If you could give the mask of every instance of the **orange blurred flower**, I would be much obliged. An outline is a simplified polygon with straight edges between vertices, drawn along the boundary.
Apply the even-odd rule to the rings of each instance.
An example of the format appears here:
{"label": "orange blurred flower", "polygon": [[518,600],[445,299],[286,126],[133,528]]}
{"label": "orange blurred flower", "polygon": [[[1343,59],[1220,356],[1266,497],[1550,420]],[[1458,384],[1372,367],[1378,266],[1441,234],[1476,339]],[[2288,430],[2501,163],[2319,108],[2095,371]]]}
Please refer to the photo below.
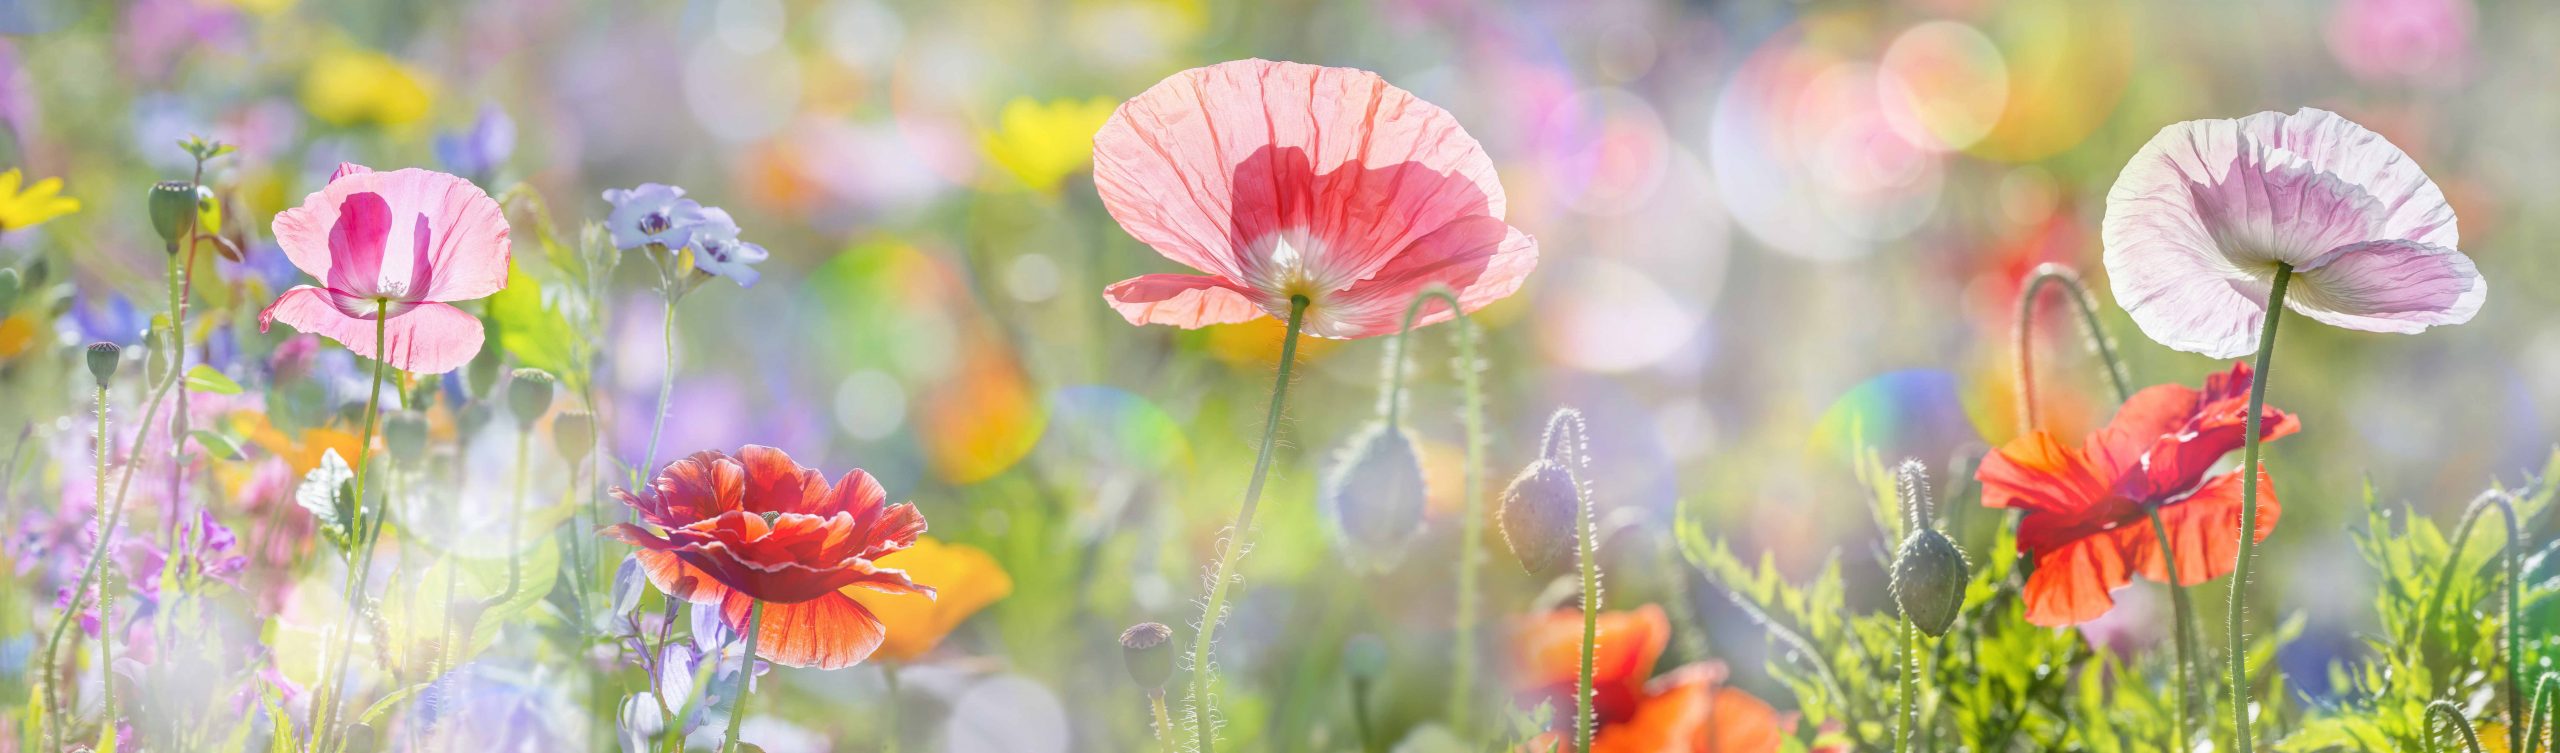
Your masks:
{"label": "orange blurred flower", "polygon": [[[1795,719],[1755,697],[1722,684],[1727,671],[1720,662],[1700,661],[1653,678],[1652,671],[1668,640],[1670,625],[1660,606],[1648,604],[1633,610],[1600,614],[1594,652],[1594,713],[1599,722],[1590,753],[1762,753],[1779,750]],[[1578,610],[1558,610],[1529,619],[1518,636],[1522,661],[1518,685],[1531,700],[1547,699],[1568,720],[1578,679],[1582,620]],[[1552,731],[1530,741],[1525,751],[1571,750],[1570,734]]]}
{"label": "orange blurred flower", "polygon": [[985,551],[967,545],[945,543],[930,537],[919,537],[912,548],[883,557],[878,565],[902,570],[917,581],[939,584],[937,597],[929,598],[914,594],[895,594],[851,587],[842,591],[870,609],[886,627],[887,638],[873,656],[901,662],[912,661],[931,651],[953,630],[983,608],[1007,596],[1014,584],[1002,566]]}

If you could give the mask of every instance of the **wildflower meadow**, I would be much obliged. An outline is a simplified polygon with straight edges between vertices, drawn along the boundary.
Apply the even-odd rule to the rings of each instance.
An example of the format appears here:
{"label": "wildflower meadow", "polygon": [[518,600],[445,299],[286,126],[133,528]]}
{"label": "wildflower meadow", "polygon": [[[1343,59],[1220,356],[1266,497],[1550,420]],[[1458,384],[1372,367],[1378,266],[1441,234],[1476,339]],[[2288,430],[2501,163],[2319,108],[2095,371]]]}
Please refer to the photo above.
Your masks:
{"label": "wildflower meadow", "polygon": [[2491,0],[1578,0],[0,0],[0,751],[1272,753],[2536,752],[2560,750],[2560,139],[2560,4]]}

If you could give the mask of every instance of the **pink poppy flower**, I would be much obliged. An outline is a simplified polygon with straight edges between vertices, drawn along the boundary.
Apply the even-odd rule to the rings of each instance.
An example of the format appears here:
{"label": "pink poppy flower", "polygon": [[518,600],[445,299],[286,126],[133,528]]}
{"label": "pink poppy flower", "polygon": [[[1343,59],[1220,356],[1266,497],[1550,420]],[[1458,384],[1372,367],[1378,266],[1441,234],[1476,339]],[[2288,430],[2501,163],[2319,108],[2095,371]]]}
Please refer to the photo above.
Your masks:
{"label": "pink poppy flower", "polygon": [[[1309,299],[1303,331],[1320,337],[1357,338],[1393,333],[1412,298],[1432,284],[1448,285],[1468,312],[1515,292],[1537,261],[1534,239],[1505,223],[1506,200],[1488,155],[1449,113],[1365,71],[1246,59],[1177,73],[1121,106],[1095,136],[1094,179],[1107,209],[1128,232],[1166,257],[1206,274],[1148,274],[1108,286],[1105,299],[1132,324],[1168,324],[1189,328],[1289,315],[1294,296]],[[1436,301],[1417,324],[1445,321],[1455,315]]]}
{"label": "pink poppy flower", "polygon": [[[449,303],[490,296],[504,286],[509,269],[510,229],[498,204],[476,185],[455,175],[414,168],[382,173],[351,163],[341,165],[325,188],[308,196],[302,206],[278,213],[272,226],[278,243],[295,266],[326,284],[322,287],[303,285],[290,289],[259,315],[262,333],[279,320],[295,329],[333,339],[360,356],[380,358],[400,370],[423,374],[448,372],[468,362],[481,348],[485,336],[479,320]],[[384,342],[388,357],[375,353],[376,316],[387,317]]]}
{"label": "pink poppy flower", "polygon": [[2306,107],[2290,115],[2266,111],[2244,118],[2188,121],[2166,127],[2136,154],[2112,187],[2103,226],[2104,260],[2115,297],[2147,335],[2166,346],[2226,360],[2254,353],[2279,262],[2295,267],[2284,305],[2311,319],[2354,330],[2406,333],[2468,321],[2485,301],[2486,283],[2471,260],[2457,250],[2456,217],[2441,191],[2409,157],[2382,137],[2333,113]]}

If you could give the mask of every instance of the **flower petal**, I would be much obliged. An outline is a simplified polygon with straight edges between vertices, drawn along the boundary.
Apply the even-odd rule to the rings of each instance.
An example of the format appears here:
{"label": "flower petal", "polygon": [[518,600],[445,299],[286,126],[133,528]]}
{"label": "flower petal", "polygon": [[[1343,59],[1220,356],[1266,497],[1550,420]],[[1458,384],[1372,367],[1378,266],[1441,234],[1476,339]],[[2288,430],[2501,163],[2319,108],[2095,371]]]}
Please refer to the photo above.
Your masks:
{"label": "flower petal", "polygon": [[2316,171],[2330,174],[2376,198],[2384,211],[2381,225],[2370,238],[2413,240],[2458,249],[2459,237],[2455,214],[2442,192],[2413,159],[2382,136],[2335,113],[2306,106],[2290,114],[2263,112],[2239,120],[2241,132],[2261,143],[2300,156]]}
{"label": "flower petal", "polygon": [[[1324,300],[1323,311],[1316,312],[1307,327],[1311,335],[1353,338],[1392,334],[1401,328],[1403,314],[1416,296],[1433,285],[1446,285],[1456,294],[1463,309],[1470,313],[1516,292],[1538,262],[1538,246],[1530,236],[1492,217],[1480,216],[1459,219],[1420,239],[1368,279]],[[1431,301],[1414,324],[1418,327],[1448,321],[1456,316],[1443,301]]]}
{"label": "flower petal", "polygon": [[[321,280],[334,282],[333,267],[339,256],[359,250],[341,251],[333,247],[342,209],[353,196],[375,193],[388,211],[388,223],[383,233],[380,260],[372,276],[380,282],[375,287],[350,292],[397,291],[409,300],[458,301],[488,296],[504,286],[510,254],[509,229],[499,205],[477,186],[455,175],[413,168],[381,173],[345,165],[322,190],[309,195],[301,206],[278,213],[273,226],[278,242],[296,267]],[[358,235],[350,239],[370,241],[371,235]]]}
{"label": "flower petal", "polygon": [[2415,334],[2435,325],[2459,324],[2470,320],[2485,302],[2487,285],[2473,261],[2453,248],[2410,240],[2376,240],[2342,246],[2298,268],[2286,298],[2287,307],[2331,326],[2364,331]]}
{"label": "flower petal", "polygon": [[[2181,586],[2193,586],[2227,575],[2236,567],[2243,506],[2243,483],[2239,471],[2213,477],[2188,498],[2160,507],[2161,522],[2169,532]],[[2144,577],[2164,583],[2168,580],[2153,529],[2148,521],[2120,528],[2114,535]],[[2261,541],[2274,529],[2282,513],[2271,479],[2265,475],[2262,464],[2259,481],[2259,512],[2255,539]]]}
{"label": "flower petal", "polygon": [[[483,346],[484,333],[478,319],[454,306],[438,303],[426,303],[389,317],[382,333],[388,356],[383,358],[390,366],[415,374],[438,374],[454,370],[469,362]],[[361,357],[375,358],[376,319],[349,316],[334,304],[328,290],[309,286],[299,286],[285,293],[259,315],[260,329],[266,331],[278,320],[298,330],[333,339]]]}
{"label": "flower petal", "polygon": [[1240,323],[1263,316],[1267,313],[1231,284],[1217,277],[1173,274],[1149,274],[1117,283],[1105,289],[1105,300],[1132,325],[1167,324],[1189,329],[1218,324]]}
{"label": "flower petal", "polygon": [[2101,535],[2072,540],[2038,556],[2034,572],[2028,577],[2021,594],[2027,622],[2048,627],[2062,627],[2083,623],[2105,614],[2115,603],[2110,591],[2130,582],[2130,570],[2124,545],[2116,537]]}
{"label": "flower petal", "polygon": [[738,453],[737,462],[743,469],[743,495],[740,509],[756,513],[786,513],[825,516],[835,512],[822,506],[829,495],[829,488],[823,475],[817,471],[800,465],[781,449],[760,445],[745,445]]}
{"label": "flower petal", "polygon": [[[866,607],[839,593],[830,593],[815,599],[794,603],[766,602],[757,641],[756,656],[786,666],[832,670],[852,666],[870,657],[886,638],[883,625]],[[722,603],[722,621],[742,633],[748,628],[755,598],[733,590]]]}

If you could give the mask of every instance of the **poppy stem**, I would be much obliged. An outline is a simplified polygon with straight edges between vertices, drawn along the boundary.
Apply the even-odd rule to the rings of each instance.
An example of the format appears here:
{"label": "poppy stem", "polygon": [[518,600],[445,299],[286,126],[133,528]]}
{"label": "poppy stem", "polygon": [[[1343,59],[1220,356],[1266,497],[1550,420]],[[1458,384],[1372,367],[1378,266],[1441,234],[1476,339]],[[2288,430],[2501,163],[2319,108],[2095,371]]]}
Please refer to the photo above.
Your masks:
{"label": "poppy stem", "polygon": [[2226,620],[2229,666],[2229,698],[2236,751],[2249,753],[2252,749],[2250,685],[2247,676],[2247,650],[2245,640],[2246,594],[2258,531],[2258,493],[2263,469],[2261,465],[2262,413],[2278,329],[2284,309],[2285,294],[2294,268],[2288,263],[2279,262],[2267,301],[2245,421],[2243,475],[2243,508],[2238,553],[2231,583]]}
{"label": "poppy stem", "polygon": [[2560,684],[2560,674],[2546,672],[2537,680],[2535,696],[2531,705],[2527,731],[2524,736],[2525,744],[2521,753],[2539,753],[2546,733],[2550,727],[2549,720],[2554,707],[2553,691],[2555,684]]}
{"label": "poppy stem", "polygon": [[1907,614],[1900,617],[1898,692],[1901,708],[1896,718],[1897,752],[1906,753],[1912,749],[1916,739],[1917,716],[1916,707],[1918,662],[1916,654],[1917,630]]}
{"label": "poppy stem", "polygon": [[1176,753],[1175,744],[1176,732],[1173,727],[1162,688],[1149,691],[1151,710],[1161,753]]}
{"label": "poppy stem", "polygon": [[2182,584],[2177,568],[2176,554],[2156,506],[2146,510],[2159,544],[2173,603],[2173,644],[2175,648],[2173,702],[2177,710],[2173,752],[2182,753],[2187,749],[2192,721],[2192,681],[2190,676],[2193,651],[2192,605],[2186,589]]}
{"label": "poppy stem", "polygon": [[326,672],[317,699],[323,704],[315,707],[316,722],[312,730],[315,750],[330,750],[319,743],[334,737],[336,721],[342,706],[345,664],[352,647],[354,633],[363,622],[365,575],[370,568],[378,525],[371,523],[382,515],[378,510],[374,516],[363,516],[371,457],[372,442],[377,422],[386,361],[388,301],[378,300],[376,314],[375,363],[372,372],[372,385],[353,469],[354,506],[359,512],[358,519],[349,523],[354,535],[362,539],[361,554],[349,558],[346,580],[348,624],[337,640],[336,662],[323,665]]}
{"label": "poppy stem", "polygon": [[2439,721],[2447,722],[2459,735],[2470,753],[2483,753],[2483,749],[2473,727],[2457,705],[2448,700],[2437,700],[2428,704],[2424,713],[2430,717],[2426,725],[2425,736],[2429,745],[2433,748],[2436,729]]}
{"label": "poppy stem", "polygon": [[2509,495],[2503,491],[2491,490],[2482,494],[2468,506],[2458,525],[2425,612],[2426,619],[2420,624],[2431,624],[2441,610],[2459,564],[2462,552],[2478,520],[2493,507],[2504,513],[2509,537],[2501,550],[2506,594],[2503,630],[2506,640],[2507,676],[2505,681],[2510,719],[2508,726],[2508,751],[2523,751],[2525,736],[2522,726],[2526,700],[2522,690],[2523,658],[2524,645],[2519,614],[2521,595],[2520,551],[2524,545],[2519,519]]}
{"label": "poppy stem", "polygon": [[1406,355],[1410,352],[1406,340],[1430,300],[1443,300],[1452,314],[1453,337],[1458,349],[1456,369],[1464,399],[1463,418],[1466,443],[1457,591],[1449,720],[1452,730],[1470,730],[1475,671],[1479,573],[1484,557],[1482,500],[1484,496],[1483,460],[1487,442],[1481,370],[1477,355],[1478,335],[1454,291],[1444,285],[1435,284],[1418,294],[1406,311],[1402,327],[1394,343],[1386,415],[1389,426],[1396,426],[1400,416]]}
{"label": "poppy stem", "polygon": [[1207,599],[1190,659],[1193,675],[1189,691],[1194,739],[1198,753],[1214,752],[1215,712],[1209,693],[1214,668],[1210,656],[1217,627],[1222,623],[1236,564],[1246,549],[1254,514],[1269,472],[1306,311],[1312,302],[1304,296],[1294,296],[1285,329],[1276,379],[1256,460],[1237,519],[1220,548],[1220,556],[1211,577]]}
{"label": "poppy stem", "polygon": [[746,631],[745,653],[742,660],[740,678],[737,684],[737,698],[731,709],[721,749],[724,753],[735,753],[742,721],[745,715],[753,678],[765,604],[761,599],[754,601]]}
{"label": "poppy stem", "polygon": [[2101,326],[2094,300],[2077,272],[2067,265],[2046,262],[2035,268],[2023,284],[2013,339],[2016,356],[2017,413],[2021,422],[2021,433],[2033,430],[2040,425],[2032,359],[2033,351],[2030,337],[2039,294],[2046,284],[2059,284],[2076,309],[2084,329],[2102,360],[2119,403],[2129,399],[2131,392],[2129,376]]}
{"label": "poppy stem", "polygon": [[[47,679],[45,711],[49,719],[48,728],[52,749],[62,748],[63,721],[59,716],[63,709],[60,697],[59,657],[62,644],[73,622],[84,608],[92,586],[100,577],[111,533],[120,526],[124,503],[139,465],[135,457],[167,394],[179,382],[180,376],[175,370],[170,370],[149,397],[135,436],[125,454],[127,462],[112,501],[100,500],[108,505],[80,581],[71,592],[71,601],[58,616],[42,658]],[[102,456],[100,468],[105,464]]]}
{"label": "poppy stem", "polygon": [[[1598,612],[1602,604],[1600,575],[1596,560],[1597,532],[1590,490],[1577,476],[1576,491],[1579,526],[1579,550],[1583,628],[1577,684],[1576,751],[1591,751],[1595,732],[1594,685]],[[1577,471],[1586,471],[1587,459],[1581,451],[1587,435],[1580,413],[1567,407],[1552,417],[1545,442],[1547,454],[1552,457],[1569,451],[1574,461],[1569,465]],[[1569,441],[1563,435],[1568,431],[1572,434]]]}
{"label": "poppy stem", "polygon": [[657,408],[653,415],[650,437],[644,456],[644,464],[637,469],[640,479],[649,478],[654,472],[656,458],[665,421],[671,407],[676,351],[676,317],[675,308],[678,295],[670,289],[665,295],[663,331],[663,363]]}
{"label": "poppy stem", "polygon": [[[101,652],[103,725],[112,728],[115,718],[113,689],[112,642],[112,608],[107,578],[101,577],[96,581],[101,623],[99,638]],[[96,392],[97,425],[96,430],[97,443],[96,493],[99,499],[104,499],[105,483],[106,453],[109,446],[108,429],[108,390],[106,385],[100,384]],[[97,534],[102,544],[112,532],[111,523],[102,519]]]}

